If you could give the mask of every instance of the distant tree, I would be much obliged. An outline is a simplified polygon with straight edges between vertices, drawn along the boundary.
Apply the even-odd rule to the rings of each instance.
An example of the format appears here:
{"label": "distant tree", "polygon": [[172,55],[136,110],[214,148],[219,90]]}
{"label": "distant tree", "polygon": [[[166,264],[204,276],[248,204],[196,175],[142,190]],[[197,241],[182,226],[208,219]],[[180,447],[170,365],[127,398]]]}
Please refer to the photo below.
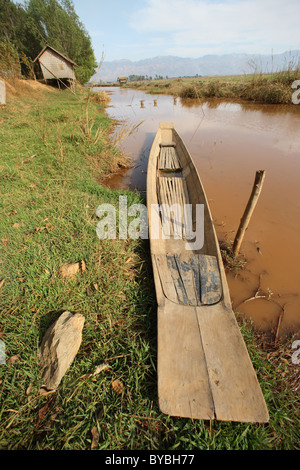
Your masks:
{"label": "distant tree", "polygon": [[89,34],[88,34],[75,11],[72,0],[27,0],[24,6],[20,4],[16,4],[9,0],[0,0],[0,41],[12,44],[19,55],[20,62],[23,64],[22,72],[24,72],[29,63],[25,58],[34,59],[45,45],[48,44],[70,58],[79,66],[76,70],[76,76],[79,81],[83,83],[87,82],[94,72],[97,65]]}
{"label": "distant tree", "polygon": [[147,74],[146,76],[142,75],[138,75],[132,74],[128,76],[128,80],[131,81],[143,81],[148,79]]}
{"label": "distant tree", "polygon": [[8,79],[20,78],[21,74],[21,67],[19,58],[18,53],[16,49],[12,43],[6,41],[0,40],[0,77]]}
{"label": "distant tree", "polygon": [[47,43],[67,56],[80,66],[76,70],[76,75],[78,80],[83,83],[88,81],[93,74],[97,65],[90,37],[84,27],[75,11],[72,0],[28,0],[26,4],[26,10],[29,17],[35,23],[35,35],[40,44],[40,49]]}
{"label": "distant tree", "polygon": [[6,50],[10,49],[10,50],[14,49],[21,63],[23,73],[28,72],[28,62],[25,58],[32,57],[32,51],[39,49],[39,43],[36,38],[35,32],[35,26],[29,18],[25,9],[21,4],[15,4],[10,0],[0,0],[0,41],[4,44],[6,44]]}

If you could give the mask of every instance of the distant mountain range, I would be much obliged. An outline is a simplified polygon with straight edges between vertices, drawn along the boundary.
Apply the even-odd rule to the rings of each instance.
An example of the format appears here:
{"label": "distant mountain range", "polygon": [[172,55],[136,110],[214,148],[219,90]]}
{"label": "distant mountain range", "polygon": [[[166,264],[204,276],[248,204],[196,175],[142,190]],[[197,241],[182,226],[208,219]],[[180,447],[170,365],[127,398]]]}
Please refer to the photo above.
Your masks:
{"label": "distant mountain range", "polygon": [[99,82],[116,81],[119,76],[141,75],[156,78],[160,76],[171,78],[178,77],[193,76],[235,75],[256,72],[274,72],[285,69],[294,68],[300,63],[300,50],[296,50],[272,55],[242,54],[208,55],[197,58],[185,58],[173,56],[162,56],[136,61],[124,60],[104,61],[99,71],[91,78],[91,82]]}

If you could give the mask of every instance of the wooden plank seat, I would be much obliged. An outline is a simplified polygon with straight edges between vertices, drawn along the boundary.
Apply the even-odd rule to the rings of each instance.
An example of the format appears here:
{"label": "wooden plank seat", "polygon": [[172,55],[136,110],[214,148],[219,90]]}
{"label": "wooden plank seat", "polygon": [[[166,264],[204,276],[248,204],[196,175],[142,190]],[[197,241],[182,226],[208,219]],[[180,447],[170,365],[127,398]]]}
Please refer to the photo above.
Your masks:
{"label": "wooden plank seat", "polygon": [[189,199],[187,187],[186,182],[184,178],[174,177],[170,177],[163,176],[158,178],[158,198],[160,204],[167,204],[171,207],[174,204],[179,204],[182,208],[185,204],[189,204]]}
{"label": "wooden plank seat", "polygon": [[[176,177],[162,176],[158,178],[158,201],[160,205],[162,222],[167,224],[170,223],[170,234],[173,236],[175,232],[181,234],[183,239],[185,238],[184,221],[185,204],[189,204],[189,197],[185,179],[181,177]],[[179,210],[172,210],[177,209]]]}
{"label": "wooden plank seat", "polygon": [[219,268],[217,258],[213,256],[192,253],[183,257],[171,254],[163,255],[154,255],[155,261],[164,293],[167,298],[175,303],[194,306],[211,305],[220,301],[222,297],[222,287]]}
{"label": "wooden plank seat", "polygon": [[160,146],[159,161],[159,170],[162,171],[169,171],[174,172],[183,170],[182,169],[182,165],[181,165],[179,157],[175,147],[175,144],[171,143],[169,144],[165,144]]}

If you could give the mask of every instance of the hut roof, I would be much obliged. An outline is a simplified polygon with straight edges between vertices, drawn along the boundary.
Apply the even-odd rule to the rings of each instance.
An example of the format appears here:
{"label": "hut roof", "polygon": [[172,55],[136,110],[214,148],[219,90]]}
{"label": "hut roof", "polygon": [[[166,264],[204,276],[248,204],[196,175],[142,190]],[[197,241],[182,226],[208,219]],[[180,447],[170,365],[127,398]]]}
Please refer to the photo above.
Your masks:
{"label": "hut roof", "polygon": [[34,60],[33,62],[35,62],[39,59],[46,49],[48,49],[48,48],[55,52],[55,53],[59,55],[67,61],[71,63],[73,65],[78,67],[78,65],[73,61],[71,59],[64,55],[60,52],[53,48],[52,46],[46,45]]}

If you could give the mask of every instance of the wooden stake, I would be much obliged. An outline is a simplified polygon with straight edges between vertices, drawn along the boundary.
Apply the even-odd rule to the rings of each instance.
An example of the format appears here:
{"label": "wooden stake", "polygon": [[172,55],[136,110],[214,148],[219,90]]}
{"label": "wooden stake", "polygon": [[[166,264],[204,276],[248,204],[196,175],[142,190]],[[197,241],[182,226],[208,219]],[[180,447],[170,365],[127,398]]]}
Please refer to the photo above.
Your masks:
{"label": "wooden stake", "polygon": [[278,321],[276,332],[275,339],[275,345],[276,345],[279,335],[281,325],[285,311],[285,305],[282,307],[281,305],[281,311],[279,316]]}
{"label": "wooden stake", "polygon": [[255,180],[252,191],[247,205],[239,226],[233,245],[233,256],[236,257],[240,249],[245,233],[247,229],[253,212],[258,200],[259,196],[261,192],[265,176],[265,170],[260,170],[256,172]]}

